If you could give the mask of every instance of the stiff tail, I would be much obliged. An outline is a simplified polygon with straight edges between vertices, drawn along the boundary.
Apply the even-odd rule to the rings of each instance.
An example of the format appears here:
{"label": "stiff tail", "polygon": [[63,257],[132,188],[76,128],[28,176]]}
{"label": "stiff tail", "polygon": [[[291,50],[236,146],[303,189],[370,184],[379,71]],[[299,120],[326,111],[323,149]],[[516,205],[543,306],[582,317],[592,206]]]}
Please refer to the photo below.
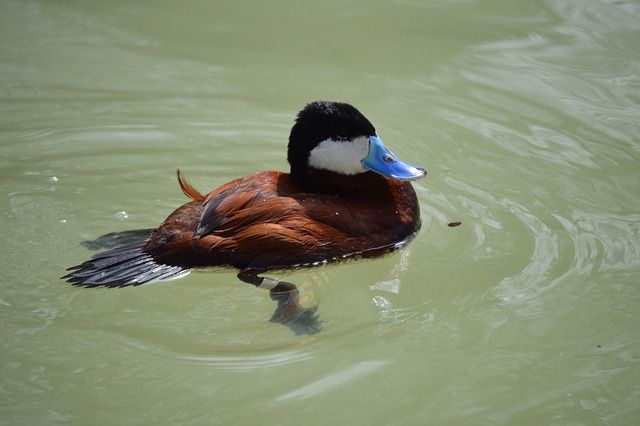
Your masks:
{"label": "stiff tail", "polygon": [[70,273],[62,277],[74,285],[88,287],[118,287],[135,286],[176,276],[187,270],[184,268],[156,263],[152,256],[142,251],[146,242],[139,242],[115,248],[95,255],[90,259],[79,265],[69,268]]}
{"label": "stiff tail", "polygon": [[190,182],[183,176],[181,171],[178,168],[176,171],[178,182],[182,191],[185,195],[193,200],[198,201],[204,201],[206,198],[206,196],[202,194],[196,189],[192,186]]}

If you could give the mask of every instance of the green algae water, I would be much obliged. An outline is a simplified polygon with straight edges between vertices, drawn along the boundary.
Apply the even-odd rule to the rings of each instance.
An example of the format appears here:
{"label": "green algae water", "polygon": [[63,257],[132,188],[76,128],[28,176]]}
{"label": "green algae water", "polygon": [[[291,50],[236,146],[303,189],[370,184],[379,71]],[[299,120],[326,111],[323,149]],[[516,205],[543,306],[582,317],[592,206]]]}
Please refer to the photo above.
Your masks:
{"label": "green algae water", "polygon": [[[0,4],[0,182],[3,273],[0,288],[0,424],[143,425],[259,424],[442,425],[638,425],[640,419],[640,5],[634,1],[448,1],[106,2],[6,0]],[[407,247],[387,257],[282,273],[273,277],[297,283],[304,305],[316,306],[325,330],[314,336],[295,336],[286,327],[268,322],[274,307],[268,293],[239,282],[233,271],[196,272],[175,280],[124,289],[82,289],[59,280],[67,268],[95,253],[80,243],[107,233],[154,227],[185,200],[174,177],[177,167],[203,192],[258,170],[286,170],[287,135],[299,108],[317,98],[351,102],[373,122],[386,145],[402,159],[427,168],[427,177],[414,183],[422,210],[423,229]]]}

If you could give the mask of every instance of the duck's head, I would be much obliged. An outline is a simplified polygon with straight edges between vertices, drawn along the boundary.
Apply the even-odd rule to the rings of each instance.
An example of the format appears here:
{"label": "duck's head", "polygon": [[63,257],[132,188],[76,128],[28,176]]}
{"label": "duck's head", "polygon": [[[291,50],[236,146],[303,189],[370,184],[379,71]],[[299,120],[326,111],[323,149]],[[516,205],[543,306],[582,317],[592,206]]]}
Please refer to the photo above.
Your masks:
{"label": "duck's head", "polygon": [[388,178],[402,181],[420,179],[428,172],[423,168],[406,163],[400,160],[386,148],[370,121],[351,104],[327,101],[317,101],[308,104],[298,115],[290,134],[288,149],[288,160],[290,164],[292,177],[299,182],[304,182],[310,171],[315,170],[332,172],[341,175],[357,175],[371,171],[378,173]]}

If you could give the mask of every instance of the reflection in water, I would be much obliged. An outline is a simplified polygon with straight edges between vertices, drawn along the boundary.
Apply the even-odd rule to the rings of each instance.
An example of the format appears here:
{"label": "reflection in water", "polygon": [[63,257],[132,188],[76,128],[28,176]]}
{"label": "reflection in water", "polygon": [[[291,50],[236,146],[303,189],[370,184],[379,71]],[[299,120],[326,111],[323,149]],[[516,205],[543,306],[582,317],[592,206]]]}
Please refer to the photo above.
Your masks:
{"label": "reflection in water", "polygon": [[145,242],[156,229],[150,229],[133,230],[118,232],[113,232],[102,235],[94,240],[90,240],[82,241],[81,244],[91,250],[109,249],[133,243]]}

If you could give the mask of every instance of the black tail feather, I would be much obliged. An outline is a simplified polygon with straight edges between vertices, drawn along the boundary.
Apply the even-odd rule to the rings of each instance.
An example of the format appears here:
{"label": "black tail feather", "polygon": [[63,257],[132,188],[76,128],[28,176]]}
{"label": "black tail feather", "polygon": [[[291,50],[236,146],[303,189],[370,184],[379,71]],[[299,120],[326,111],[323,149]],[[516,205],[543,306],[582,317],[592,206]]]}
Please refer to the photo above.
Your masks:
{"label": "black tail feather", "polygon": [[137,242],[94,255],[92,258],[79,265],[68,268],[69,274],[61,277],[74,285],[89,287],[116,287],[135,286],[150,282],[172,277],[186,271],[183,267],[167,265],[156,263],[151,255],[143,251],[146,242]]}

